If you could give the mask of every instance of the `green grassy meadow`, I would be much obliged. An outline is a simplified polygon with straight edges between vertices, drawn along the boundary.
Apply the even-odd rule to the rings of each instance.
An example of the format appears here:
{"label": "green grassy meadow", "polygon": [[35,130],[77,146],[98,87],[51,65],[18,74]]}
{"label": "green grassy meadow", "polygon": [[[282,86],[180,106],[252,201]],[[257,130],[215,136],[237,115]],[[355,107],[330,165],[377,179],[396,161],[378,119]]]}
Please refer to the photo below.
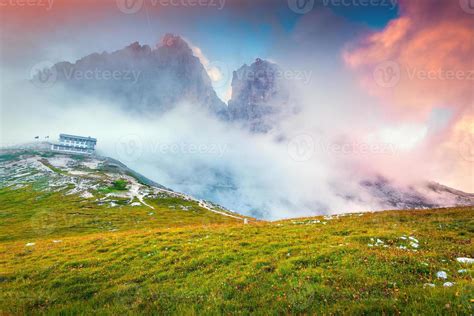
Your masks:
{"label": "green grassy meadow", "polygon": [[[474,207],[411,211],[391,211],[340,216],[307,218],[268,222],[251,220],[246,226],[239,220],[207,211],[189,201],[191,212],[172,207],[184,202],[170,198],[146,200],[156,208],[123,206],[112,208],[103,207],[78,197],[38,191],[31,188],[16,190],[0,189],[0,315],[38,314],[91,314],[102,315],[131,314],[245,314],[287,314],[350,315],[373,314],[471,315],[474,302],[473,265],[456,261],[460,257],[473,257]],[[437,271],[447,272],[447,280],[437,279]],[[446,282],[453,282],[451,287],[442,286]],[[417,240],[416,248],[409,237]]]}

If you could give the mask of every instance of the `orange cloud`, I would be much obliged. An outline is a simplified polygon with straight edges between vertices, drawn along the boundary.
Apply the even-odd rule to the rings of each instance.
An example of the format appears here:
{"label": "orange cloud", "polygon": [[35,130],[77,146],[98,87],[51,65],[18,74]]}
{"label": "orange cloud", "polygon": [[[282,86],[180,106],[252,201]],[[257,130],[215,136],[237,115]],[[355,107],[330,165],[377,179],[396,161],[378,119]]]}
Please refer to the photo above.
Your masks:
{"label": "orange cloud", "polygon": [[474,82],[474,16],[462,10],[457,1],[412,1],[401,1],[401,16],[389,24],[383,31],[370,34],[345,51],[343,57],[347,65],[358,73],[362,85],[371,94],[381,97],[382,102],[392,114],[425,119],[433,107],[441,106],[453,109],[455,113],[463,112],[473,105],[472,89]]}
{"label": "orange cloud", "polygon": [[444,1],[402,0],[400,4],[400,17],[388,24],[384,30],[367,35],[354,43],[343,52],[343,58],[347,66],[354,71],[362,86],[370,94],[378,97],[386,112],[392,119],[400,121],[405,120],[415,121],[422,125],[426,123],[436,108],[449,109],[452,116],[447,127],[427,135],[421,147],[424,152],[419,161],[411,163],[420,163],[431,172],[430,176],[449,185],[473,192],[474,186],[474,15],[463,10],[458,1]]}

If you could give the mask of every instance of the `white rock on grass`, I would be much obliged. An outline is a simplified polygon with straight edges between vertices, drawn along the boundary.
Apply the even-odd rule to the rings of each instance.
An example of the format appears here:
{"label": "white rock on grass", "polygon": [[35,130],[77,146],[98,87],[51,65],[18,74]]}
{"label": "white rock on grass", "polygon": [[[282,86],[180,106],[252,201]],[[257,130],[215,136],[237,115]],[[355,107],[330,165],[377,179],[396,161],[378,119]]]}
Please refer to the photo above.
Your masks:
{"label": "white rock on grass", "polygon": [[429,287],[434,288],[435,286],[435,284],[431,283],[425,283],[423,286],[423,288]]}
{"label": "white rock on grass", "polygon": [[420,245],[416,242],[412,242],[414,241],[410,242],[410,246],[413,248],[418,248],[419,246]]}
{"label": "white rock on grass", "polygon": [[411,236],[410,235],[409,239],[414,242],[417,243],[419,243],[419,241],[415,238]]}
{"label": "white rock on grass", "polygon": [[438,271],[436,274],[437,278],[442,279],[447,279],[447,273],[444,271]]}
{"label": "white rock on grass", "polygon": [[28,247],[35,246],[35,243],[31,242],[29,243],[27,243],[26,246]]}
{"label": "white rock on grass", "polygon": [[446,282],[442,285],[445,287],[451,287],[455,284],[452,282]]}
{"label": "white rock on grass", "polygon": [[61,156],[57,156],[59,157],[52,157],[47,159],[50,164],[55,167],[60,168],[66,168],[68,165],[69,164],[73,162],[73,160],[69,157]]}
{"label": "white rock on grass", "polygon": [[459,273],[463,274],[461,273],[467,273],[467,269],[462,269],[458,270],[458,274]]}
{"label": "white rock on grass", "polygon": [[456,260],[461,263],[469,264],[473,264],[474,263],[474,259],[465,257],[459,257],[461,258],[457,258]]}
{"label": "white rock on grass", "polygon": [[368,244],[369,247],[378,247],[380,246],[387,247],[389,246],[385,245],[383,240],[376,238],[370,238],[371,243]]}
{"label": "white rock on grass", "polygon": [[90,161],[86,161],[82,162],[82,166],[83,165],[88,168],[93,169],[97,169],[100,163],[100,161],[96,160],[92,160]]}
{"label": "white rock on grass", "polygon": [[80,196],[83,198],[93,198],[94,196],[93,194],[87,191],[84,191]]}

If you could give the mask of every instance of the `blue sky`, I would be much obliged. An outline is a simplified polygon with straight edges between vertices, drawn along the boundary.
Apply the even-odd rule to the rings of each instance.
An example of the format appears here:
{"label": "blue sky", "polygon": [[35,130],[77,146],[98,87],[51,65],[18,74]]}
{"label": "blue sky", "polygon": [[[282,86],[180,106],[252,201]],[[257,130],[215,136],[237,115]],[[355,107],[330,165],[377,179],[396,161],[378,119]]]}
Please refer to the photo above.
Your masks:
{"label": "blue sky", "polygon": [[[132,14],[122,14],[114,4],[96,14],[101,18],[89,19],[79,19],[80,12],[69,17],[59,9],[44,12],[44,21],[39,19],[40,25],[54,25],[55,18],[61,25],[52,31],[46,28],[46,32],[36,29],[21,38],[11,37],[16,46],[9,57],[9,46],[5,47],[4,62],[10,67],[15,66],[19,61],[26,71],[39,60],[48,60],[55,62],[66,60],[72,62],[90,53],[118,50],[136,41],[153,47],[165,33],[172,33],[181,35],[195,45],[199,47],[210,62],[225,63],[230,73],[246,63],[252,63],[257,57],[278,61],[278,53],[292,49],[291,44],[281,41],[291,40],[296,28],[300,33],[303,20],[308,28],[308,42],[319,44],[317,53],[330,57],[337,56],[337,46],[347,43],[358,30],[380,30],[398,14],[398,7],[393,7],[390,0],[331,0],[331,4],[327,4],[327,0],[317,0],[313,8],[305,14],[299,14],[291,10],[288,2],[297,0],[243,0],[235,1],[227,0],[222,10],[209,7],[194,8],[186,7],[157,7],[151,5],[151,0],[145,0],[145,5],[139,12]],[[312,23],[311,19],[318,19],[318,12],[328,12],[334,14],[340,25],[335,28],[331,25]],[[216,89],[221,97],[229,88],[221,87]],[[322,23],[334,24],[331,18]],[[308,49],[300,49],[311,54],[316,53]],[[317,27],[330,34],[321,34]],[[380,5],[361,5],[369,2]],[[17,59],[19,51],[22,56],[21,60]],[[6,33],[15,34],[15,30]],[[31,62],[24,63],[31,58]]]}
{"label": "blue sky", "polygon": [[[200,47],[205,55],[211,62],[224,63],[228,66],[229,71],[236,70],[245,63],[250,64],[258,57],[266,59],[274,59],[278,53],[275,49],[282,38],[290,38],[295,29],[302,20],[316,18],[316,13],[328,10],[345,24],[345,29],[337,29],[341,32],[347,30],[346,34],[338,34],[342,37],[350,37],[349,30],[364,29],[371,29],[376,30],[383,29],[389,21],[397,17],[398,13],[398,7],[392,5],[391,0],[378,0],[373,2],[381,5],[364,6],[356,4],[369,2],[362,0],[350,0],[354,5],[349,6],[339,5],[335,0],[334,5],[324,5],[326,0],[321,0],[316,2],[312,10],[305,14],[299,14],[292,11],[286,1],[273,1],[271,6],[265,0],[260,3],[253,3],[250,10],[236,7],[234,2],[229,2],[223,9],[207,8],[198,10],[177,8],[167,9],[166,14],[154,14],[154,7],[149,8],[131,17],[125,17],[136,27],[137,19],[141,19],[142,25],[146,27],[141,29],[142,42],[151,44],[158,41],[160,36],[167,32],[175,33],[183,36],[195,45]],[[226,93],[227,88],[223,87],[215,87],[220,96]],[[333,55],[334,51],[328,54]]]}

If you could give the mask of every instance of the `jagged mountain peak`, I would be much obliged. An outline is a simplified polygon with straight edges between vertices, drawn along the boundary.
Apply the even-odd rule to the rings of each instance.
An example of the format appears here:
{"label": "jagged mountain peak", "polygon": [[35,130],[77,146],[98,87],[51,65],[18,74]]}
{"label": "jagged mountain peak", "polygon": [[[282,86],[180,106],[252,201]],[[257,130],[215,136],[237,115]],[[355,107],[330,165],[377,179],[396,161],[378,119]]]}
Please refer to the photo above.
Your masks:
{"label": "jagged mountain peak", "polygon": [[190,48],[188,44],[181,36],[169,33],[165,34],[161,40],[161,41],[157,46],[158,48],[162,47],[173,48],[181,50],[186,51],[192,54],[192,50]]}
{"label": "jagged mountain peak", "polygon": [[181,36],[169,33],[166,33],[156,45],[153,50],[149,45],[142,45],[137,41],[134,42],[124,48],[124,49],[116,51],[119,52],[124,51],[132,53],[139,54],[144,53],[149,54],[152,52],[157,52],[165,50],[168,51],[172,51],[177,54],[186,54],[194,57],[192,50],[189,45]]}
{"label": "jagged mountain peak", "polygon": [[[241,92],[239,84],[239,81],[244,81],[244,87],[250,87],[252,90],[252,95],[255,102],[262,101],[267,101],[276,94],[281,92],[282,86],[281,78],[278,77],[281,70],[277,64],[258,58],[249,66],[246,64],[233,73],[233,89],[235,87],[238,91],[235,92]],[[246,95],[240,95],[241,97]]]}
{"label": "jagged mountain peak", "polygon": [[282,76],[283,70],[275,63],[259,58],[249,65],[245,64],[233,73],[232,82],[232,97],[227,106],[218,96],[212,85],[212,81],[199,58],[195,56],[189,44],[179,35],[166,33],[153,49],[148,45],[143,45],[136,41],[121,49],[112,52],[92,53],[74,62],[64,61],[54,65],[58,83],[77,92],[101,98],[132,113],[152,115],[161,114],[182,103],[188,103],[207,110],[221,119],[234,121],[254,132],[266,132],[277,126],[290,115],[298,111],[290,101],[290,89],[288,83]]}
{"label": "jagged mountain peak", "polygon": [[139,45],[141,44],[137,41],[134,42],[124,48],[123,50],[132,54],[137,54],[135,55],[143,54],[147,54],[151,53],[152,50],[150,46],[148,45]]}
{"label": "jagged mountain peak", "polygon": [[227,117],[227,107],[218,97],[212,86],[212,82],[200,61],[193,53],[186,41],[179,36],[171,34],[166,34],[153,50],[149,45],[142,45],[138,42],[134,42],[122,49],[112,52],[94,53],[80,59],[73,63],[67,61],[58,63],[53,67],[57,74],[58,83],[77,92],[100,97],[118,105],[126,111],[150,115],[161,114],[184,102],[203,109],[223,117]]}
{"label": "jagged mountain peak", "polygon": [[266,132],[277,126],[279,122],[291,113],[295,112],[295,108],[290,102],[290,91],[288,84],[281,75],[282,73],[281,69],[277,64],[258,58],[250,65],[245,64],[236,71],[233,72],[232,85],[232,97],[228,106],[230,118],[235,121],[240,122],[249,129],[255,132]]}

